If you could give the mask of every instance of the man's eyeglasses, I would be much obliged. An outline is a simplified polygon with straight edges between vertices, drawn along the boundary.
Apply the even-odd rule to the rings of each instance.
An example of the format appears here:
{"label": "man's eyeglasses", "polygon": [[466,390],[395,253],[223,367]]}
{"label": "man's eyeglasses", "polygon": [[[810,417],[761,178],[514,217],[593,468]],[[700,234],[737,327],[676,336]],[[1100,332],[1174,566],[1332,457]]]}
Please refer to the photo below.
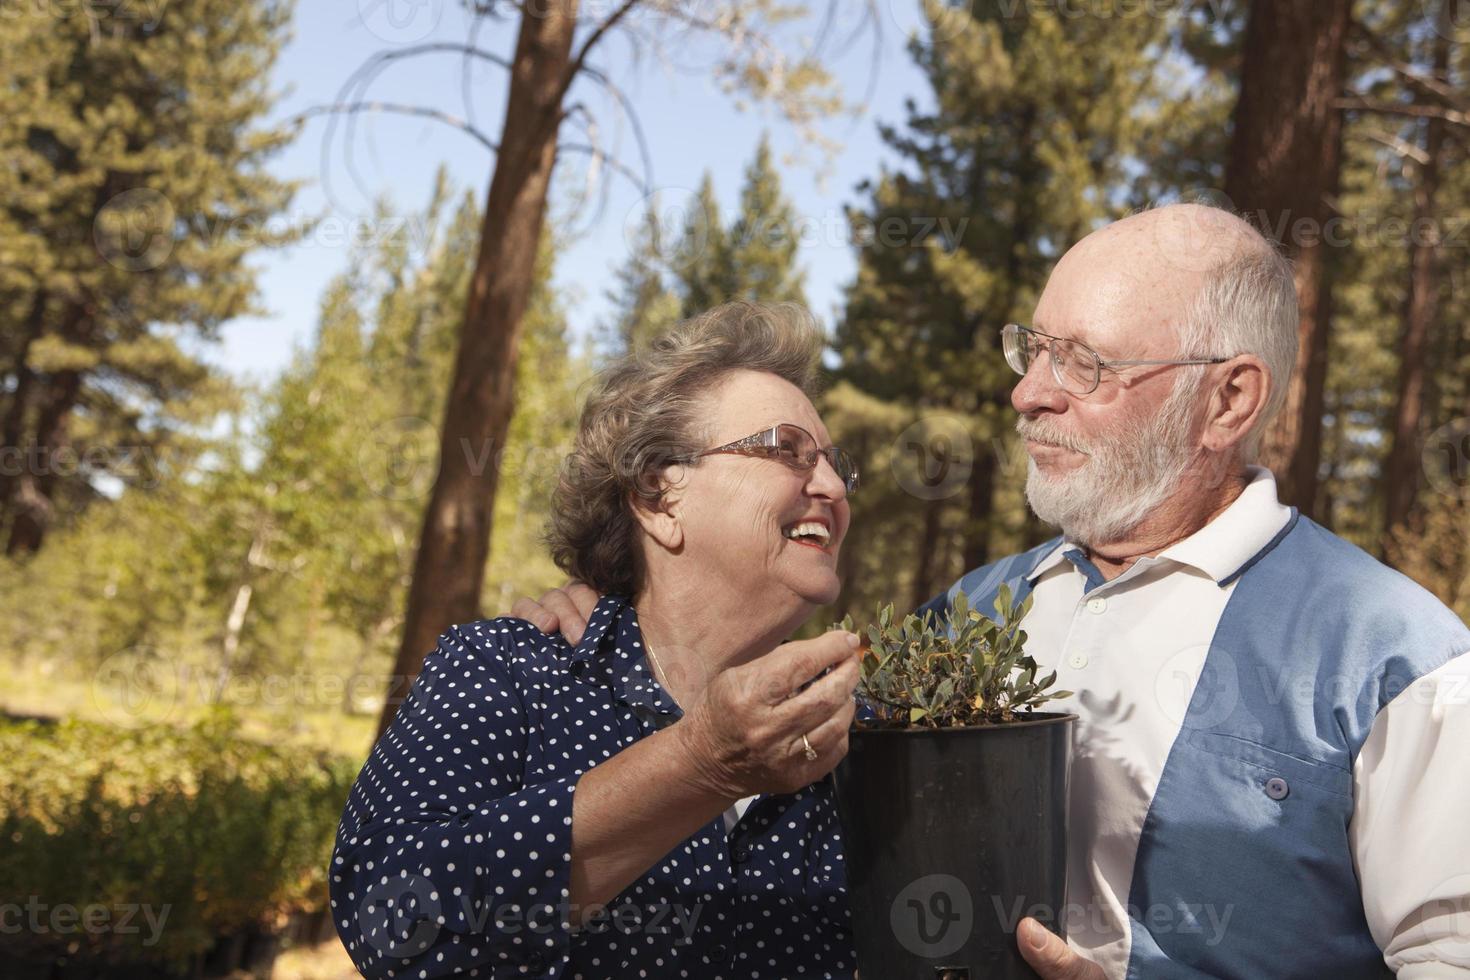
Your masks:
{"label": "man's eyeglasses", "polygon": [[1182,365],[1223,363],[1231,358],[1221,357],[1163,360],[1104,360],[1088,346],[1077,341],[1055,337],[1016,323],[1009,323],[1002,328],[1002,346],[1006,361],[1018,374],[1025,375],[1031,363],[1045,350],[1049,350],[1052,373],[1059,386],[1079,396],[1089,394],[1099,387],[1102,369],[1149,365]]}
{"label": "man's eyeglasses", "polygon": [[690,462],[706,456],[718,454],[732,454],[775,459],[798,471],[810,471],[816,467],[818,459],[825,457],[836,474],[844,483],[848,494],[856,493],[859,485],[859,475],[855,461],[847,452],[836,446],[821,448],[814,437],[802,427],[788,423],[782,423],[730,443],[673,460],[673,462]]}

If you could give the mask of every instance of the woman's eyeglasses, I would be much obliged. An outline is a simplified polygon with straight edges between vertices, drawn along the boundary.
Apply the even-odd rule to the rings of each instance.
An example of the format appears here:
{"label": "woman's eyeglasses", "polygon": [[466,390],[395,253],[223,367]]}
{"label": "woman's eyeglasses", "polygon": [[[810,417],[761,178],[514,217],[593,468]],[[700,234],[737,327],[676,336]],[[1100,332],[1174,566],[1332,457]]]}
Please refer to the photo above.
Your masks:
{"label": "woman's eyeglasses", "polygon": [[836,446],[821,448],[814,437],[802,427],[788,423],[781,423],[733,442],[673,460],[673,462],[690,462],[706,456],[718,454],[732,454],[775,459],[799,471],[809,471],[815,468],[819,459],[825,457],[836,474],[844,483],[848,494],[856,493],[859,485],[859,475],[855,461],[847,452]]}
{"label": "woman's eyeglasses", "polygon": [[1002,346],[1006,361],[1018,374],[1025,375],[1031,363],[1045,350],[1049,350],[1052,372],[1058,385],[1067,391],[1080,395],[1089,394],[1099,386],[1102,369],[1146,365],[1182,365],[1223,363],[1231,358],[1221,357],[1169,360],[1104,360],[1088,346],[1077,341],[1052,336],[1019,324],[1011,323],[1004,326],[1002,332]]}

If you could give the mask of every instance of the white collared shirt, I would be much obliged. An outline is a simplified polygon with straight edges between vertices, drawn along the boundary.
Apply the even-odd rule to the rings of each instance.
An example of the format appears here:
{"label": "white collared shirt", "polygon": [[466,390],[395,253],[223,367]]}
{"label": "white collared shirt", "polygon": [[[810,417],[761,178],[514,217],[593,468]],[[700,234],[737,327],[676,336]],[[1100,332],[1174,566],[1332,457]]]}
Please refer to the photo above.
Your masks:
{"label": "white collared shirt", "polygon": [[[1127,905],[1140,833],[1169,753],[1185,717],[1215,629],[1238,579],[1231,576],[1265,547],[1290,519],[1269,469],[1250,467],[1251,480],[1239,497],[1208,525],[1154,557],[1141,559],[1106,583],[1074,542],[1065,540],[1033,568],[1033,609],[1026,619],[1027,649],[1041,666],[1058,670],[1056,688],[1077,693],[1047,707],[1077,713],[1071,781],[1067,926],[1069,943],[1112,977],[1124,977],[1130,952]],[[1470,747],[1470,665],[1469,652],[1417,680],[1380,712],[1354,766],[1354,814],[1349,831],[1367,922],[1389,965],[1404,979],[1470,975],[1470,787],[1466,768]],[[1459,900],[1459,914],[1433,916],[1425,906]],[[1228,923],[1205,921],[1203,929],[1223,931]],[[1458,885],[1445,871],[1464,870]]]}

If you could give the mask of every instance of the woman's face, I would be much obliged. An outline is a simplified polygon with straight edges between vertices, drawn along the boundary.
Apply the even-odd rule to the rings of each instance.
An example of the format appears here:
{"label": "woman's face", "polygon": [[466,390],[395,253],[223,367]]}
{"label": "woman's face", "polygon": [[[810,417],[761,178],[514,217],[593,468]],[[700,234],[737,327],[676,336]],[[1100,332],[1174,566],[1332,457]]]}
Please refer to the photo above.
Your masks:
{"label": "woman's face", "polygon": [[[700,459],[695,465],[672,467],[668,474],[674,484],[667,499],[680,528],[685,569],[708,570],[715,582],[750,600],[794,609],[802,602],[816,606],[834,601],[841,590],[836,561],[851,518],[844,484],[823,456],[813,469],[801,471],[775,459],[718,453]],[[741,370],[730,373],[707,397],[705,424],[708,438],[703,448],[719,447],[784,422],[800,426],[815,437],[820,448],[831,446],[831,437],[808,398],[795,385],[770,373]],[[819,524],[827,534],[792,535],[805,524],[810,533]]]}

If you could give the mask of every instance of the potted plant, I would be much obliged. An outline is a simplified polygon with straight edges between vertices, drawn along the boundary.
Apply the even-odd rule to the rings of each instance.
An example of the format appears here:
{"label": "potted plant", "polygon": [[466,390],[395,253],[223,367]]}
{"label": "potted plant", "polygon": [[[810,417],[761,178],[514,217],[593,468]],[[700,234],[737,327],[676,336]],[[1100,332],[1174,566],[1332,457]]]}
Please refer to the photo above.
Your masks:
{"label": "potted plant", "polygon": [[1072,692],[1050,690],[1057,674],[1038,677],[1038,665],[1024,650],[1026,634],[1019,624],[1031,607],[1030,595],[1017,607],[1008,586],[999,587],[995,620],[969,608],[964,595],[957,596],[947,625],[926,614],[894,622],[892,606],[884,606],[868,631],[857,692],[860,708],[847,755],[835,772],[836,797],[843,829],[849,893],[860,976],[885,980],[1035,977],[1016,947],[1015,931],[1022,916],[1032,915],[1060,931],[1065,900],[1067,803],[1072,715],[1034,709]]}

